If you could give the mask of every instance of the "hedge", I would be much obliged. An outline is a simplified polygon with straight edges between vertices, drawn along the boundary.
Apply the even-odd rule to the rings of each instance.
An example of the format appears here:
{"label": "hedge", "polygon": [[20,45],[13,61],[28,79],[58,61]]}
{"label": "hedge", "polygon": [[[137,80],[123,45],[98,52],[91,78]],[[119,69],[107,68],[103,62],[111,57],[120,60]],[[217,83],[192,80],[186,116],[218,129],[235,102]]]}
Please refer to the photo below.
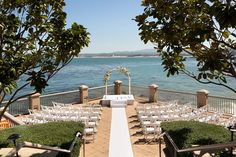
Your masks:
{"label": "hedge", "polygon": [[[227,129],[221,126],[213,125],[215,124],[210,124],[194,121],[176,121],[174,122],[163,122],[161,125],[163,132],[168,132],[168,133],[175,143],[179,149],[189,148],[193,145],[206,145],[229,142],[231,137],[230,135],[230,131]],[[180,156],[191,156],[190,153],[182,153],[182,155],[177,155]]]}
{"label": "hedge", "polygon": [[[2,130],[0,130],[0,147],[13,147],[13,142],[7,139],[11,134],[15,134],[16,133],[21,135],[21,139],[20,137],[17,141],[17,143],[25,141],[34,143],[38,143],[44,145],[51,146],[55,146],[59,147],[63,149],[69,149],[70,146],[77,132],[83,132],[84,126],[82,123],[69,121],[70,122],[51,122],[42,124],[32,125],[26,125],[16,126],[8,129]],[[78,140],[72,152],[72,157],[78,157],[79,155],[81,142],[82,141]],[[67,155],[63,154],[59,153],[58,156],[65,156]]]}

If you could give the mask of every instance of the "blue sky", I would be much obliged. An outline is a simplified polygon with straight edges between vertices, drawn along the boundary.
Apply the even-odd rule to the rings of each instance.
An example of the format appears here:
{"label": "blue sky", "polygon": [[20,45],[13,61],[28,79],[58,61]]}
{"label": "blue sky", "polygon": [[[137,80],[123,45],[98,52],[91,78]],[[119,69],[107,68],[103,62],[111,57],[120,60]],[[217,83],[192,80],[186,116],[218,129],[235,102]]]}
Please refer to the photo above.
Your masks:
{"label": "blue sky", "polygon": [[89,47],[82,50],[82,53],[103,53],[117,51],[132,51],[136,50],[154,48],[153,44],[145,45],[140,39],[139,34],[138,27],[136,23],[133,19],[138,14],[142,13],[141,0],[65,0],[66,4],[65,10],[67,14],[67,25],[71,25],[72,22],[76,22],[85,26],[90,34],[91,43],[90,43]]}

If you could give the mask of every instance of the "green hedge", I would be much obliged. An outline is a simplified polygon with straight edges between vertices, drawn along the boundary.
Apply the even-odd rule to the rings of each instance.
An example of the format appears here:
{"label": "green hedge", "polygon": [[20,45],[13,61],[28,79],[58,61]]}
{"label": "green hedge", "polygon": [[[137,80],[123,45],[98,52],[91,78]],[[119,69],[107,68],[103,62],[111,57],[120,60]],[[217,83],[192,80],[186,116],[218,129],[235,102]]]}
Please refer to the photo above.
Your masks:
{"label": "green hedge", "polygon": [[[17,139],[17,143],[24,141],[28,141],[29,142],[43,144],[41,145],[56,146],[65,149],[69,149],[70,146],[77,132],[83,132],[84,126],[82,123],[76,122],[49,122],[49,123],[33,125],[29,126],[26,125],[18,126],[0,131],[0,147],[13,147],[13,142],[6,139],[12,134],[17,133],[21,135],[21,138]],[[80,148],[81,141],[79,139],[76,144],[72,153],[72,157],[77,157],[79,156]],[[60,154],[57,156],[66,156],[66,154]]]}
{"label": "green hedge", "polygon": [[[195,121],[177,121],[173,122],[163,122],[161,125],[163,132],[166,131],[170,136],[176,144],[179,149],[188,148],[193,146],[191,145],[207,145],[212,144],[229,142],[230,140],[230,131],[224,127],[211,124],[203,123]],[[191,155],[184,153],[186,154],[178,155],[179,156],[191,156]],[[170,147],[172,147],[168,145],[170,144],[167,145]]]}

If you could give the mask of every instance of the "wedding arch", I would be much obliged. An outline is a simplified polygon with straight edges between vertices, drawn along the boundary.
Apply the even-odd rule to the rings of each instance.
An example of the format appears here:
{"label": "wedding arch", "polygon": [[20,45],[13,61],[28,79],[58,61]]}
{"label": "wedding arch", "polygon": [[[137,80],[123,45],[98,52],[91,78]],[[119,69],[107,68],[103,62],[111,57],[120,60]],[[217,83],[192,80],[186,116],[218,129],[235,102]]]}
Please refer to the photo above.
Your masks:
{"label": "wedding arch", "polygon": [[105,86],[105,91],[106,89],[105,93],[107,96],[107,85],[110,78],[112,72],[115,71],[116,71],[123,74],[128,77],[129,85],[129,96],[131,93],[131,80],[130,73],[128,69],[124,67],[119,67],[121,66],[114,68],[106,72],[103,79]]}

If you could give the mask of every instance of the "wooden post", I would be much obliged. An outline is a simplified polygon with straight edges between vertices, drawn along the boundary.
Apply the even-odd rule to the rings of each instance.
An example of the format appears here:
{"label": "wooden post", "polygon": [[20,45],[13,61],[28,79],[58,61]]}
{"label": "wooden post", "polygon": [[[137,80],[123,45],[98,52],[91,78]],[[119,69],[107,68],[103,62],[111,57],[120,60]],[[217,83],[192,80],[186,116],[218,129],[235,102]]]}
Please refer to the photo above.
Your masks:
{"label": "wooden post", "polygon": [[157,102],[157,92],[158,86],[155,84],[151,84],[149,87],[149,102]]}
{"label": "wooden post", "polygon": [[29,96],[29,109],[33,109],[40,110],[40,94],[38,93],[34,94]]}
{"label": "wooden post", "polygon": [[118,80],[117,80],[113,83],[115,84],[114,89],[114,91],[115,95],[119,95],[122,94],[122,90],[121,85],[122,87],[122,81]]}
{"label": "wooden post", "polygon": [[86,103],[88,100],[88,86],[84,85],[82,85],[79,87],[80,95],[80,103]]}
{"label": "wooden post", "polygon": [[161,157],[161,138],[159,138],[159,157]]}
{"label": "wooden post", "polygon": [[197,91],[197,108],[203,107],[204,106],[208,104],[208,97],[209,91],[208,91],[204,89],[200,89],[202,90]]}
{"label": "wooden post", "polygon": [[82,138],[83,144],[83,157],[85,157],[85,141],[84,137]]}
{"label": "wooden post", "polygon": [[131,95],[131,78],[132,77],[128,76],[129,82],[129,95]]}

